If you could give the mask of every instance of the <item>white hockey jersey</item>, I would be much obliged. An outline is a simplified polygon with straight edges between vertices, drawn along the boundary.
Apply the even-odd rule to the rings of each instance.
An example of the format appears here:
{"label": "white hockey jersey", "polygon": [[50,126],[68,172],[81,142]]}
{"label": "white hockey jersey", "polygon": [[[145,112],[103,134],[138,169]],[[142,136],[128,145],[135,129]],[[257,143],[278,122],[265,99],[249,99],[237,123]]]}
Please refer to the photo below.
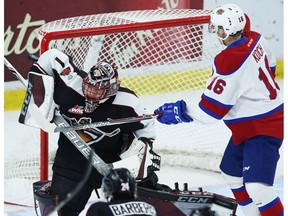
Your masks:
{"label": "white hockey jersey", "polygon": [[205,92],[203,93],[198,107],[194,110],[187,113],[197,122],[206,123],[211,123],[216,121],[222,119],[232,132],[233,141],[238,144],[254,136],[261,135],[274,136],[272,137],[283,138],[283,101],[279,95],[279,87],[275,80],[276,59],[267,46],[266,40],[259,34],[255,32],[248,32],[238,41],[233,43],[215,57],[213,67],[213,73],[211,78],[208,82]]}

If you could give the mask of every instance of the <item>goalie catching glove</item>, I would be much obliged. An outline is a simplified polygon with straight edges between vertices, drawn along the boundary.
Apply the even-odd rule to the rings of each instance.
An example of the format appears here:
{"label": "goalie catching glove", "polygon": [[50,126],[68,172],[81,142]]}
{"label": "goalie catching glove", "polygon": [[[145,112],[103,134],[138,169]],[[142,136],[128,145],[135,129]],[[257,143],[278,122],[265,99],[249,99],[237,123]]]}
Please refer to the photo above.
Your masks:
{"label": "goalie catching glove", "polygon": [[157,116],[157,120],[161,123],[166,124],[176,124],[184,122],[191,122],[194,120],[187,114],[186,109],[186,104],[184,100],[180,100],[174,103],[166,103],[154,111],[155,114],[160,114],[158,118]]}

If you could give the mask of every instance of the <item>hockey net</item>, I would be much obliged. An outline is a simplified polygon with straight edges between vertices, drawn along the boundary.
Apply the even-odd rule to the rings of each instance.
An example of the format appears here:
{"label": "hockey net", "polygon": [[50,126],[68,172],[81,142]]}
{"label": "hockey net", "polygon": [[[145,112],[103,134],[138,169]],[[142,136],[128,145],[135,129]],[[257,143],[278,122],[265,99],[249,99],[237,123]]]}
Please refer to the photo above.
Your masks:
{"label": "hockey net", "polygon": [[[75,65],[87,72],[93,64],[100,60],[107,60],[118,67],[121,85],[132,89],[142,100],[151,113],[162,104],[168,102],[174,102],[183,98],[191,107],[197,106],[207,81],[211,74],[211,68],[214,56],[223,49],[215,36],[207,33],[210,11],[206,10],[182,9],[172,10],[149,10],[109,13],[68,18],[47,23],[40,28],[39,35],[41,42],[41,54],[48,49],[55,48],[63,51],[73,57]],[[162,156],[162,165],[186,166],[215,171],[219,171],[218,165],[226,144],[230,136],[229,132],[222,122],[209,126],[192,124],[162,125],[156,122],[157,138],[154,143],[154,150]],[[57,146],[57,134],[49,135],[49,140],[45,139],[46,134],[42,133],[42,152],[49,151],[49,162],[40,167],[40,159],[39,150],[30,155],[22,153],[21,160],[15,158],[11,161],[5,162],[5,179],[27,179],[33,182],[42,178],[40,173],[53,163],[53,155]],[[49,168],[49,178],[51,178],[51,169]]]}

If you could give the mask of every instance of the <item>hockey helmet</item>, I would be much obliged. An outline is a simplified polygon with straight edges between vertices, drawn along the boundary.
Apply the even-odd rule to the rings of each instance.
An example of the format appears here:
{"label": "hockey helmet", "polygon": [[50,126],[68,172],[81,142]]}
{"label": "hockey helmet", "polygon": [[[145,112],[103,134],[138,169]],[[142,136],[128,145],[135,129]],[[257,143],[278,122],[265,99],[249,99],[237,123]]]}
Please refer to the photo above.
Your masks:
{"label": "hockey helmet", "polygon": [[134,177],[130,171],[128,169],[124,168],[118,168],[116,169],[111,169],[109,173],[102,179],[102,183],[101,187],[103,191],[105,198],[109,200],[126,199],[131,199],[136,198],[136,181]]}
{"label": "hockey helmet", "polygon": [[86,102],[85,112],[93,112],[99,105],[110,97],[116,94],[120,86],[120,82],[118,76],[118,72],[115,67],[114,67],[109,63],[105,61],[101,61],[92,67],[87,75],[83,80],[82,89]]}
{"label": "hockey helmet", "polygon": [[223,5],[218,7],[213,10],[210,16],[210,21],[208,29],[210,33],[215,33],[221,28],[224,30],[227,35],[225,39],[230,35],[234,35],[238,32],[242,32],[244,28],[246,23],[246,19],[244,14],[242,10],[237,5],[233,4],[225,4]]}

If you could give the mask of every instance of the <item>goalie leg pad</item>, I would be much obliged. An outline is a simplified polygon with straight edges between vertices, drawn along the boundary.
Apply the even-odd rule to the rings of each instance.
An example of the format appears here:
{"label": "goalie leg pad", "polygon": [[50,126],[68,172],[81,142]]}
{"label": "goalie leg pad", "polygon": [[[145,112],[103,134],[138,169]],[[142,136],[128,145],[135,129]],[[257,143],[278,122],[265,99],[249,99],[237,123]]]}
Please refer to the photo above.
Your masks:
{"label": "goalie leg pad", "polygon": [[[60,202],[60,197],[57,195],[51,195],[51,181],[40,181],[33,183],[34,201],[34,202],[36,214],[38,216],[46,216],[50,214],[55,208],[58,203]],[[56,213],[60,216],[60,212]]]}

